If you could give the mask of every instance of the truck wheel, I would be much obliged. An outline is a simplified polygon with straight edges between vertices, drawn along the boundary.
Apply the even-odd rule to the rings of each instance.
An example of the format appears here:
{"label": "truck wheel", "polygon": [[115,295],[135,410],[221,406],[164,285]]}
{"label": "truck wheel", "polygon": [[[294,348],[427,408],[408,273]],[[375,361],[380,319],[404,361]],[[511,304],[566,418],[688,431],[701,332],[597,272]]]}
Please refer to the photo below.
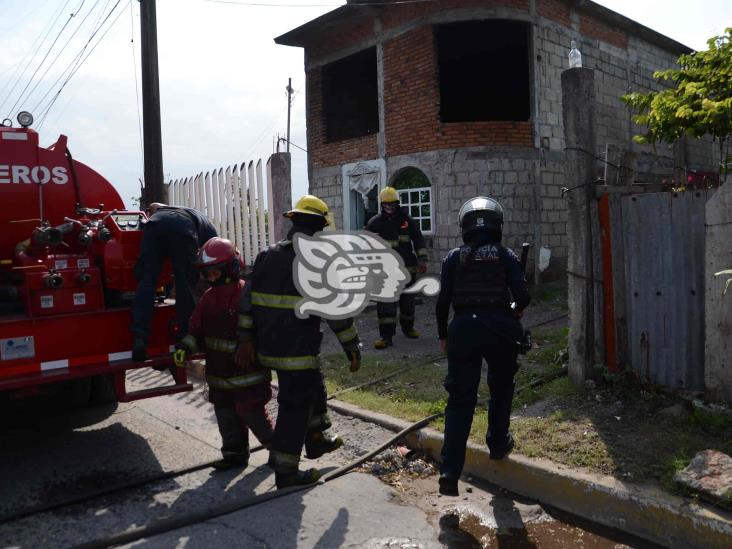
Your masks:
{"label": "truck wheel", "polygon": [[110,374],[105,375],[98,375],[91,378],[91,400],[92,404],[103,404],[116,403],[117,399],[115,391],[114,379],[114,375]]}
{"label": "truck wheel", "polygon": [[70,408],[77,408],[86,406],[89,404],[91,397],[91,379],[87,378],[70,379],[67,383],[62,394]]}

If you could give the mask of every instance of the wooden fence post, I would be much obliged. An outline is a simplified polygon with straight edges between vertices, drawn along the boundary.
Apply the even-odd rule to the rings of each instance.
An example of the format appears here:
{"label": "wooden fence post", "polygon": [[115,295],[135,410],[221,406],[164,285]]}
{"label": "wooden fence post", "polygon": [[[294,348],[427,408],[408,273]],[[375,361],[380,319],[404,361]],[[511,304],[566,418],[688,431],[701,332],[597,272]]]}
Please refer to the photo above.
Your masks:
{"label": "wooden fence post", "polygon": [[596,334],[595,267],[597,249],[593,250],[593,221],[592,208],[596,175],[596,146],[594,116],[595,110],[594,71],[587,68],[571,68],[561,74],[563,114],[566,152],[567,186],[568,279],[568,301],[570,316],[570,325],[568,346],[569,360],[569,375],[574,384],[581,384],[592,375],[592,366],[597,362],[596,351],[596,338],[602,338],[602,334]]}

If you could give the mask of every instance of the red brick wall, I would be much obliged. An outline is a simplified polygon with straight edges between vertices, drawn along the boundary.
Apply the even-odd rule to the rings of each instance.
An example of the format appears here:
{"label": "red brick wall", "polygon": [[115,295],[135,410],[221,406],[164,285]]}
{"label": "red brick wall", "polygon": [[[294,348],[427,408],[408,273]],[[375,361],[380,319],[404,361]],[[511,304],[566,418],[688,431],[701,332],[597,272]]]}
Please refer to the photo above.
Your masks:
{"label": "red brick wall", "polygon": [[502,7],[513,8],[525,11],[529,10],[529,0],[437,0],[432,2],[407,4],[399,4],[391,6],[383,13],[382,20],[384,29],[392,28],[421,17],[427,16],[434,13],[451,9],[498,7]]}
{"label": "red brick wall", "polygon": [[376,158],[378,152],[375,134],[331,143],[326,143],[326,134],[325,121],[322,110],[321,77],[322,73],[321,68],[309,70],[306,75],[307,87],[307,131],[309,155],[313,168],[318,168],[354,162],[359,160]]}
{"label": "red brick wall", "polygon": [[392,39],[384,44],[384,84],[386,139],[386,154],[391,156],[438,149],[493,145],[533,147],[533,126],[531,122],[477,122],[443,123],[439,122],[439,88],[432,28],[425,26]]}
{"label": "red brick wall", "polygon": [[613,27],[591,16],[584,14],[580,14],[580,34],[603,41],[616,46],[620,48],[627,49],[628,43],[628,38],[625,32],[619,29]]}
{"label": "red brick wall", "polygon": [[539,15],[546,18],[554,21],[566,27],[571,28],[570,8],[568,0],[539,0],[537,9]]}

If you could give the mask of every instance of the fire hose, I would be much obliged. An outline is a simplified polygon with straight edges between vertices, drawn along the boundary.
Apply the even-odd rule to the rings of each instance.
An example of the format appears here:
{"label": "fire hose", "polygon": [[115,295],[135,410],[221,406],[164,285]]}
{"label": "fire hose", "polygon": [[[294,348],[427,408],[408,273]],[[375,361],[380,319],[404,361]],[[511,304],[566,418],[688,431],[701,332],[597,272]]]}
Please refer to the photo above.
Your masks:
{"label": "fire hose", "polygon": [[[227,502],[207,508],[156,520],[148,524],[76,545],[72,549],[95,549],[130,543],[139,540],[203,522],[295,493],[311,489],[342,476],[370,460],[407,435],[426,426],[434,420],[443,416],[445,412],[441,411],[426,417],[408,426],[368,453],[349,463],[327,473],[315,484],[295,486],[241,499],[236,501]],[[566,374],[566,368],[524,385],[515,390],[517,394],[528,388],[543,384]],[[484,398],[476,406],[483,406],[488,402]]]}

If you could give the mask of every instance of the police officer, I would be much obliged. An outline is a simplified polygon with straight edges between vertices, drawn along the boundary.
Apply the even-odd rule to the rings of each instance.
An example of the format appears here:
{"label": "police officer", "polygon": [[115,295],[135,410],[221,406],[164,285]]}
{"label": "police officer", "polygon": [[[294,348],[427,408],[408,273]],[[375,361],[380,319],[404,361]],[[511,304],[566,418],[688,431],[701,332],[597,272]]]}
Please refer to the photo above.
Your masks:
{"label": "police officer", "polygon": [[[385,187],[379,195],[382,211],[368,221],[366,229],[379,235],[399,253],[411,275],[410,287],[416,280],[417,273],[426,273],[427,261],[427,252],[422,234],[417,222],[404,212],[400,207],[397,191],[392,187]],[[397,302],[377,302],[377,314],[380,338],[374,343],[375,349],[383,349],[392,345],[396,330],[397,314]],[[402,293],[399,299],[399,321],[402,331],[407,338],[419,338],[419,332],[414,328],[415,316],[415,294]]]}
{"label": "police officer", "polygon": [[[283,214],[293,221],[287,239],[260,253],[255,261],[250,280],[243,293],[239,309],[239,346],[237,350],[237,363],[245,369],[256,360],[263,366],[277,371],[278,383],[278,414],[268,462],[275,472],[277,488],[316,482],[321,475],[317,469],[299,470],[300,456],[304,442],[307,458],[314,459],[335,450],[344,443],[339,437],[325,433],[331,424],[327,414],[326,393],[319,357],[322,334],[320,328],[321,318],[313,315],[303,319],[297,317],[294,309],[301,296],[294,283],[293,276],[294,248],[291,240],[295,234],[300,233],[311,236],[327,225],[328,206],[316,196],[306,195],[298,200],[294,208]],[[328,321],[350,362],[351,371],[359,370],[361,359],[359,338],[352,319]]]}
{"label": "police officer", "polygon": [[[499,203],[488,197],[476,197],[466,202],[459,211],[459,219],[464,245],[450,251],[443,262],[440,292],[436,307],[437,322],[441,348],[448,355],[448,371],[444,384],[449,396],[445,412],[445,433],[439,483],[440,494],[458,496],[458,481],[464,465],[466,444],[472,423],[483,358],[487,361],[490,393],[487,440],[491,459],[502,459],[512,450],[514,442],[508,430],[514,387],[514,376],[518,368],[517,356],[524,334],[518,319],[530,300],[523,268],[515,253],[502,245],[503,210]],[[448,315],[451,304],[454,310],[454,317],[448,328]]]}
{"label": "police officer", "polygon": [[132,359],[136,361],[146,361],[146,349],[155,296],[155,292],[163,261],[166,256],[170,257],[175,280],[176,302],[176,317],[180,334],[187,334],[189,318],[195,307],[194,287],[199,277],[196,261],[198,249],[211,238],[217,236],[216,230],[207,218],[196,210],[184,207],[170,206],[160,203],[151,203],[147,209],[149,218],[145,224],[140,253],[135,269],[138,284],[133,303],[133,320],[132,324],[133,340]]}

